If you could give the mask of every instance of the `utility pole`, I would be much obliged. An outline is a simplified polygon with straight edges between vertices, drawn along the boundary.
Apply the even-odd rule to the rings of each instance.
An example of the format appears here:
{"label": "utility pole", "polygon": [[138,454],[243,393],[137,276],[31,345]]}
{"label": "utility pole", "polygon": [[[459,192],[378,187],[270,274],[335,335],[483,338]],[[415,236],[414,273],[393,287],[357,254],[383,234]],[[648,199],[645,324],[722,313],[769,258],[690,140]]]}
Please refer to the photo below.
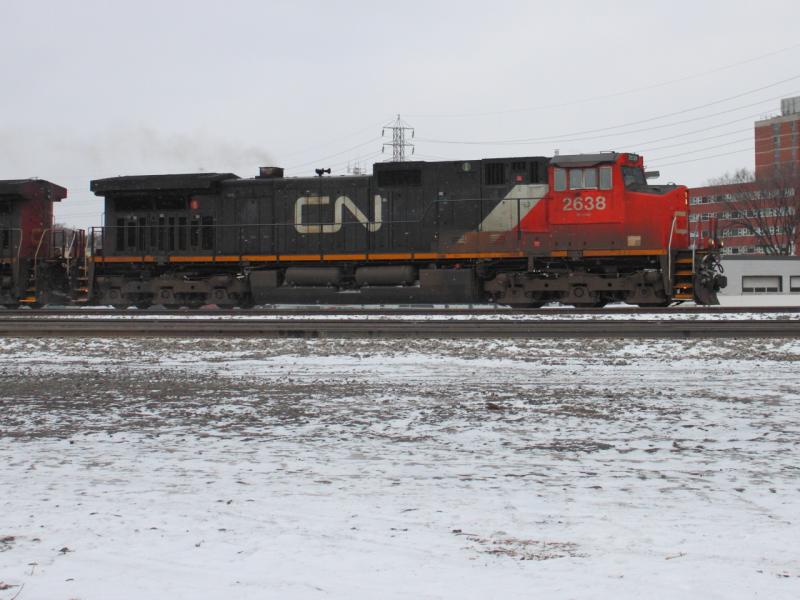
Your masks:
{"label": "utility pole", "polygon": [[382,137],[388,129],[392,132],[392,141],[383,144],[382,153],[388,145],[392,147],[392,157],[391,162],[404,162],[406,159],[406,149],[411,148],[411,154],[414,154],[414,145],[406,141],[406,132],[411,132],[411,138],[414,138],[414,129],[401,119],[398,113],[396,120],[384,126],[382,130]]}

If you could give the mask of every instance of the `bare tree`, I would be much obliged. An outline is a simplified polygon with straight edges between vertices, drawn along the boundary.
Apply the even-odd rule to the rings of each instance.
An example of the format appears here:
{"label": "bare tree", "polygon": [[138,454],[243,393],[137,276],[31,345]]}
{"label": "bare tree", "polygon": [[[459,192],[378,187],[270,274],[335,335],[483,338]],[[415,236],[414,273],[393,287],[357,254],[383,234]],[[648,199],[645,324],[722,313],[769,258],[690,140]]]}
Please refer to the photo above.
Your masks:
{"label": "bare tree", "polygon": [[728,175],[712,180],[711,185],[724,186],[728,187],[728,193],[724,193],[722,201],[726,208],[726,214],[721,215],[721,230],[737,229],[746,231],[745,235],[755,237],[756,245],[767,255],[792,255],[797,245],[800,232],[800,171],[795,168],[782,169],[774,168],[769,175],[756,178],[746,169],[737,170],[733,175]]}
{"label": "bare tree", "polygon": [[746,168],[741,168],[731,173],[726,173],[719,177],[709,179],[705,185],[709,186],[738,185],[749,182],[755,181],[755,175],[753,171]]}

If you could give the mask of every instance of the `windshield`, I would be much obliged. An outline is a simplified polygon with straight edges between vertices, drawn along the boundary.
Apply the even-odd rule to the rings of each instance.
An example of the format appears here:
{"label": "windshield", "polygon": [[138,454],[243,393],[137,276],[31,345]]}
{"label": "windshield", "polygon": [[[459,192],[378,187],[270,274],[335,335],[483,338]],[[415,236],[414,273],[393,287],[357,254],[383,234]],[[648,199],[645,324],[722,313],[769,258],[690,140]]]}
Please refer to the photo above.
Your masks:
{"label": "windshield", "polygon": [[622,173],[625,187],[628,189],[635,187],[648,185],[647,184],[643,169],[639,167],[621,166]]}

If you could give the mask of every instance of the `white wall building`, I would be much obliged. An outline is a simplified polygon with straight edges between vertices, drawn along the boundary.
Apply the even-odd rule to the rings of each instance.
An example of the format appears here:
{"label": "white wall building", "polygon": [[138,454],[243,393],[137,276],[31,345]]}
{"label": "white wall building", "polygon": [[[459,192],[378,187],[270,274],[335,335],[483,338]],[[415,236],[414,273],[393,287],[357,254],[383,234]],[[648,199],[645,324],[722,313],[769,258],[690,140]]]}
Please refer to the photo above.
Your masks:
{"label": "white wall building", "polygon": [[727,286],[719,293],[721,305],[730,304],[738,299],[750,304],[800,305],[800,256],[780,256],[752,255],[754,256],[724,256],[722,262],[728,282]]}

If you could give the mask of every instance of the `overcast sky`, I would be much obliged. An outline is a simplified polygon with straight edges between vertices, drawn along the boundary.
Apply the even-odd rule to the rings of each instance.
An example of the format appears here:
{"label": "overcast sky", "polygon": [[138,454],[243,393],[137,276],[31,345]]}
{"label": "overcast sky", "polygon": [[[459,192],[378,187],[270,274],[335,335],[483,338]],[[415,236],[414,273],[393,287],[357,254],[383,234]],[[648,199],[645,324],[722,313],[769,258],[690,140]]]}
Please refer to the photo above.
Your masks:
{"label": "overcast sky", "polygon": [[387,157],[381,153],[381,126],[399,113],[416,129],[416,157],[427,160],[539,155],[617,150],[644,153],[648,166],[662,170],[662,180],[697,185],[734,168],[754,166],[752,121],[779,111],[781,97],[800,95],[800,3],[796,1],[717,1],[625,2],[611,1],[352,2],[231,0],[225,2],[0,0],[3,28],[0,38],[0,178],[42,177],[68,187],[70,195],[56,211],[60,221],[83,226],[100,224],[101,202],[88,192],[88,180],[112,175],[198,171],[231,171],[248,178],[262,165],[287,166],[289,175],[312,175],[314,167],[331,167],[338,174],[357,161],[364,167]]}

